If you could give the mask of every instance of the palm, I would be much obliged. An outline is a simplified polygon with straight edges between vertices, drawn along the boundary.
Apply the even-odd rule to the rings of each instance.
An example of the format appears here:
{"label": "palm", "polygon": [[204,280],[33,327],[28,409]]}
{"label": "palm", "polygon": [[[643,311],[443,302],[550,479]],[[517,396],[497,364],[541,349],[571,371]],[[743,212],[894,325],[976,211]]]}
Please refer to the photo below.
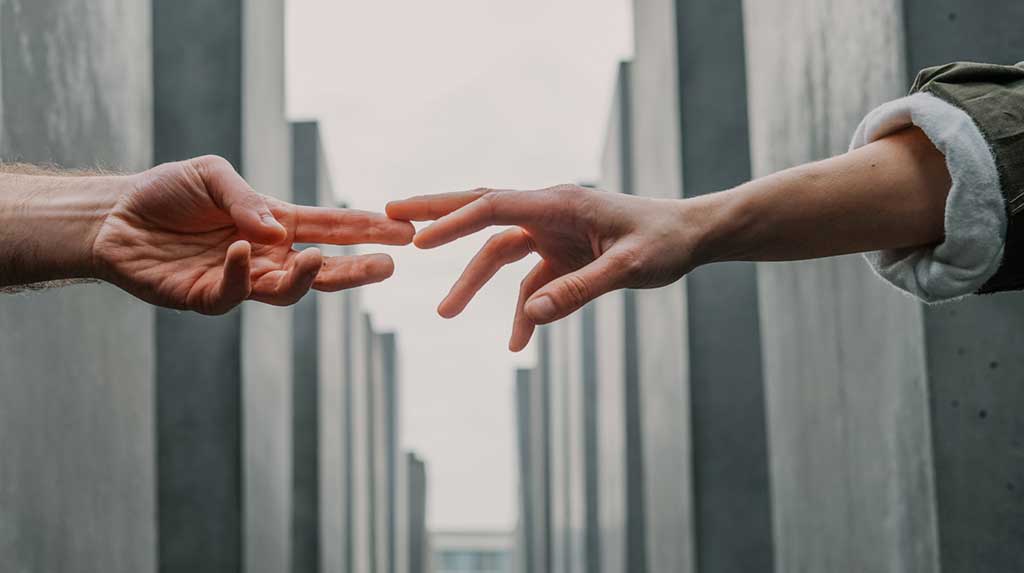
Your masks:
{"label": "palm", "polygon": [[[485,190],[415,198],[390,204],[387,212],[393,217],[411,220],[433,220],[437,221],[418,234],[414,242],[422,248],[434,248],[493,225],[515,225],[491,238],[469,264],[438,309],[441,316],[452,317],[460,313],[483,286],[505,265],[523,259],[532,252],[538,253],[542,259],[523,280],[517,304],[510,347],[517,351],[526,345],[537,323],[528,316],[528,301],[542,289],[550,290],[555,287],[573,301],[567,306],[576,308],[607,290],[629,286],[651,286],[666,279],[655,274],[644,276],[629,272],[636,269],[637,233],[648,210],[658,208],[641,200],[645,212],[638,217],[636,199],[569,186],[562,186],[538,191],[517,192]],[[585,280],[583,271],[605,275],[604,282]],[[639,284],[618,284],[635,279]]]}
{"label": "palm", "polygon": [[[132,193],[123,197],[105,222],[93,249],[101,255],[110,280],[143,300],[162,306],[219,315],[246,298],[274,304],[292,304],[312,286],[321,290],[337,290],[380,280],[391,274],[391,260],[383,255],[364,257],[322,257],[317,249],[293,250],[295,241],[340,244],[370,241],[397,244],[408,242],[412,230],[379,216],[349,210],[300,207],[254,194],[232,170],[201,173],[184,163],[159,167],[143,177]],[[270,221],[260,217],[272,214]]]}

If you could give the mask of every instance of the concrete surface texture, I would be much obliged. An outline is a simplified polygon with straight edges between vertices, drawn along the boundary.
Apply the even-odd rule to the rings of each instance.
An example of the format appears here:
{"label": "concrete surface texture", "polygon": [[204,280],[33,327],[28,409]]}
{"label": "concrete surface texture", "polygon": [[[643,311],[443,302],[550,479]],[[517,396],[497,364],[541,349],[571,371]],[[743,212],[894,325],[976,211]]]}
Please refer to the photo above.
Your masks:
{"label": "concrete surface texture", "polygon": [[397,502],[398,488],[399,437],[398,400],[397,342],[394,333],[384,332],[378,334],[375,341],[376,349],[374,354],[376,370],[373,389],[376,426],[374,434],[376,439],[374,450],[375,454],[374,477],[377,498],[376,507],[376,532],[377,570],[383,573],[394,573],[396,569],[396,536],[400,518],[400,509]]}
{"label": "concrete surface texture", "polygon": [[573,518],[574,527],[578,527],[581,558],[579,570],[585,573],[601,573],[600,534],[599,460],[598,456],[599,440],[597,389],[597,359],[595,305],[591,304],[580,311],[578,323],[578,340],[576,344],[578,364],[577,408],[578,418],[574,425],[577,433],[579,473],[575,486],[578,490],[575,495]]}
{"label": "concrete surface texture", "polygon": [[[1016,414],[1024,403],[1020,372],[1024,366],[1017,342],[1024,331],[1024,297],[1017,293],[975,298],[924,309],[924,323],[929,405],[931,421],[940,564],[945,571],[1015,570],[1024,565],[1024,544],[1020,543],[1024,529],[1024,432]],[[955,0],[932,2],[908,0],[903,3],[907,82],[920,68],[960,60],[1011,64],[1024,59],[1024,40],[1016,23],[1024,19],[1024,4],[1004,0],[984,3]]]}
{"label": "concrete surface texture", "polygon": [[553,547],[553,508],[554,498],[552,480],[552,442],[554,434],[552,430],[552,401],[550,352],[546,349],[551,343],[548,330],[541,328],[536,333],[538,364],[533,373],[530,414],[531,424],[534,428],[531,437],[533,445],[531,454],[534,461],[531,465],[533,477],[537,484],[537,493],[534,497],[536,527],[534,533],[535,571],[552,571],[554,566]]}
{"label": "concrete surface texture", "polygon": [[565,320],[545,327],[548,342],[542,350],[547,355],[540,358],[549,364],[550,418],[549,459],[550,469],[551,551],[552,569],[570,573],[574,561],[572,535],[570,524],[571,477],[569,435],[569,388],[567,373],[570,348]]}
{"label": "concrete surface texture", "polygon": [[[636,329],[635,294],[629,291],[610,293],[594,303],[596,370],[598,458],[598,504],[600,536],[600,562],[603,572],[646,571],[646,537],[644,529],[642,445],[639,438],[639,396]],[[601,187],[604,191],[633,194],[631,64],[623,61],[619,68],[603,154]]]}
{"label": "concrete surface texture", "polygon": [[519,486],[518,497],[518,519],[517,532],[518,536],[516,556],[518,570],[524,573],[532,573],[537,570],[535,566],[536,542],[536,532],[539,527],[536,518],[536,503],[534,499],[538,494],[538,484],[534,477],[534,441],[532,436],[535,431],[531,414],[534,370],[521,368],[516,371],[515,393],[518,479]]}
{"label": "concrete surface texture", "polygon": [[[584,349],[584,312],[582,311],[549,327],[550,343],[545,350],[550,353],[553,439],[551,457],[553,511],[552,526],[553,558],[558,569],[570,572],[596,572],[599,568],[596,557],[597,513],[596,485],[597,477],[593,472],[596,450],[596,432],[588,435],[587,430],[596,430],[596,402],[585,377],[593,374],[593,368],[587,365],[593,358],[593,346]],[[588,320],[586,325],[592,329],[594,321]],[[594,556],[587,549],[593,549]]]}
{"label": "concrete surface texture", "polygon": [[[292,310],[247,302],[242,311],[244,467],[245,567],[250,573],[285,571],[291,558],[291,468]],[[262,193],[291,200],[290,135],[284,116],[284,0],[243,0],[240,6],[242,17],[242,84],[244,96],[242,110],[242,172],[252,186]]]}
{"label": "concrete surface texture", "polygon": [[[925,349],[926,335],[921,306],[881,283],[857,256],[795,264],[766,264],[759,267],[761,329],[764,349],[774,509],[776,569],[780,571],[849,568],[876,571],[936,571],[939,567]],[[745,2],[753,172],[758,175],[845,151],[856,122],[873,106],[903,94],[908,87],[900,3],[884,0],[856,3],[795,1]]]}
{"label": "concrete surface texture", "polygon": [[[648,571],[692,571],[695,565],[690,403],[685,280],[665,288],[636,293],[639,357],[639,379],[643,450],[646,548]],[[633,193],[653,197],[682,197],[681,155],[677,90],[678,72],[675,0],[636,0],[634,4],[635,54],[631,72]]]}
{"label": "concrete surface texture", "polygon": [[[46,292],[0,297],[0,395],[0,571],[150,572],[156,565],[156,541],[154,473],[156,458],[153,412],[153,310],[110,286],[78,286]],[[80,168],[143,169],[152,159],[151,96],[152,69],[146,57],[151,45],[149,4],[116,0],[4,0],[0,7],[0,158],[7,162],[20,161]],[[116,33],[120,41],[112,45],[108,39]]]}
{"label": "concrete surface texture", "polygon": [[[331,465],[324,470],[337,470],[341,451],[339,418],[342,406],[340,392],[332,391],[340,383],[342,374],[337,358],[341,355],[341,322],[336,301],[329,301],[326,294],[315,293],[300,301],[293,309],[292,432],[292,461],[291,572],[319,572],[321,564],[321,519],[338,521],[341,514],[338,507],[340,490],[320,489],[321,459]],[[314,121],[291,124],[292,190],[294,203],[305,205],[320,205],[320,140],[318,126]],[[320,335],[327,325],[321,323],[334,319],[336,347],[322,347]],[[338,513],[321,512],[321,492],[327,495],[326,506]],[[338,544],[332,543],[322,549],[325,553],[335,551]],[[333,440],[320,445],[323,430]],[[321,374],[326,374],[324,384],[325,395],[321,395]],[[332,476],[340,481],[340,471],[335,471]],[[321,407],[327,417],[321,424]],[[332,305],[330,309],[321,307],[322,303]]]}
{"label": "concrete surface texture", "polygon": [[[159,568],[164,572],[242,571],[243,543],[242,502],[242,371],[240,342],[241,312],[237,310],[222,317],[204,317],[197,314],[158,309],[156,324],[157,359],[156,398],[158,461]],[[155,163],[164,163],[207,154],[221,155],[237,166],[241,163],[242,131],[241,39],[242,19],[238,3],[216,4],[198,1],[154,0],[153,5],[153,32]]]}
{"label": "concrete surface texture", "polygon": [[375,558],[372,542],[375,534],[374,515],[373,511],[375,499],[374,493],[372,445],[373,441],[372,374],[372,360],[374,332],[368,316],[360,314],[356,319],[353,337],[353,376],[352,380],[353,458],[353,520],[352,571],[361,573],[374,571],[372,564]]}
{"label": "concrete surface texture", "polygon": [[[698,570],[720,572],[771,571],[773,562],[771,507],[757,291],[756,266],[751,263],[721,263],[696,269],[687,276],[689,367],[691,405],[695,538]],[[712,3],[696,0],[677,0],[675,32],[679,70],[677,98],[679,103],[683,196],[692,197],[731,188],[750,179],[746,76],[741,0],[726,0]]]}
{"label": "concrete surface texture", "polygon": [[413,453],[407,453],[405,457],[405,469],[408,475],[406,482],[408,493],[406,498],[408,505],[408,533],[407,537],[408,549],[408,564],[405,570],[409,573],[427,573],[430,569],[430,551],[426,526],[427,496],[427,471],[425,463]]}
{"label": "concrete surface texture", "polygon": [[317,525],[317,543],[319,550],[319,571],[326,573],[341,573],[346,571],[348,530],[346,519],[352,501],[347,494],[349,461],[346,455],[348,434],[346,430],[349,417],[346,390],[348,381],[345,364],[348,359],[346,339],[349,334],[344,330],[347,293],[318,293],[319,317],[318,345],[320,357],[318,383],[318,414],[319,428],[318,451],[318,481],[319,519]]}

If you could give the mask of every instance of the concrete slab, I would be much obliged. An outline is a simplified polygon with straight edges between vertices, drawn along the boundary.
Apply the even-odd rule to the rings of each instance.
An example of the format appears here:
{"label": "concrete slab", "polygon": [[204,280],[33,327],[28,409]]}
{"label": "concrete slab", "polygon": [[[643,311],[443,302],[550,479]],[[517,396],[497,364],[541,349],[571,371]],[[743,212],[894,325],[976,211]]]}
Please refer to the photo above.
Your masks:
{"label": "concrete slab", "polygon": [[[1024,389],[1019,382],[1022,363],[1017,341],[1024,330],[1024,296],[1017,293],[968,299],[955,304],[923,308],[935,484],[939,537],[939,554],[943,570],[1009,570],[1024,564],[1024,547],[1020,542],[1024,522],[1024,431],[1014,413],[1024,406]],[[1006,1],[984,4],[962,0],[931,2],[908,0],[903,3],[908,78],[922,68],[958,60],[1006,63],[1020,62],[1024,41],[1016,24],[1024,17],[1024,4]]]}
{"label": "concrete slab", "polygon": [[[643,464],[640,434],[639,381],[635,292],[619,291],[599,298],[593,306],[595,335],[598,444],[598,504],[602,572],[647,571],[645,517],[643,499]],[[623,62],[620,66],[602,161],[601,188],[609,192],[633,194],[631,63]]]}
{"label": "concrete slab", "polygon": [[[687,276],[689,366],[692,418],[694,512],[698,570],[721,572],[771,571],[773,563],[771,508],[756,271],[753,263],[721,263],[697,269]],[[679,103],[683,195],[692,197],[727,189],[749,180],[750,172],[742,0],[725,0],[711,4],[697,0],[676,1],[676,36],[679,71],[678,99]]]}
{"label": "concrete slab", "polygon": [[[777,571],[852,568],[860,570],[934,571],[940,568],[928,399],[926,329],[921,306],[881,283],[857,256],[805,263],[759,266],[760,306],[768,405]],[[755,176],[844,151],[857,121],[873,106],[906,93],[908,73],[904,56],[903,10],[899,2],[878,0],[857,3],[789,1],[744,3],[745,12],[753,169]]]}
{"label": "concrete slab", "polygon": [[[154,392],[155,359],[152,309],[112,287],[89,285],[24,295],[0,294],[0,320],[6,327],[0,338],[0,513],[0,571],[149,572],[156,567]],[[147,54],[150,48],[150,4],[115,0],[43,0],[0,4],[0,158],[7,162],[20,161],[80,168],[144,169],[152,161],[152,69]],[[108,42],[112,30],[119,30],[119,42]]]}
{"label": "concrete slab", "polygon": [[373,469],[376,494],[376,544],[378,572],[393,573],[396,569],[396,554],[398,550],[396,537],[400,517],[396,503],[398,495],[399,429],[399,390],[397,345],[395,333],[385,332],[377,335],[374,355],[376,372],[374,377],[373,396],[375,421],[374,464]]}
{"label": "concrete slab", "polygon": [[569,365],[569,344],[567,326],[563,320],[544,328],[549,342],[542,347],[546,355],[540,359],[549,363],[550,417],[550,428],[549,445],[550,451],[551,555],[553,570],[571,572],[575,560],[570,519],[572,488],[569,435],[570,414],[568,373]]}
{"label": "concrete slab", "polygon": [[519,515],[519,538],[517,550],[519,568],[522,573],[535,573],[536,569],[536,532],[538,525],[536,515],[536,503],[534,499],[538,494],[539,485],[534,478],[535,458],[533,454],[535,428],[532,424],[532,398],[534,374],[533,369],[517,369],[515,389],[518,475],[519,485],[518,507]]}
{"label": "concrete slab", "polygon": [[426,519],[426,504],[428,479],[425,463],[413,453],[409,452],[406,456],[406,470],[408,474],[407,482],[408,492],[407,498],[408,506],[408,573],[427,573],[430,569],[430,557]]}
{"label": "concrete slab", "polygon": [[[342,499],[341,433],[340,418],[344,405],[340,391],[342,379],[341,308],[337,293],[314,293],[300,301],[293,309],[293,335],[292,466],[291,569],[292,573],[321,571],[321,555],[340,569]],[[324,170],[319,130],[317,122],[299,122],[291,125],[292,173],[293,202],[305,205],[321,205],[321,193],[330,197],[329,181],[320,181]],[[331,530],[321,531],[321,524],[330,524]],[[321,484],[321,476],[329,479],[328,483]]]}
{"label": "concrete slab", "polygon": [[[692,483],[688,338],[686,328],[688,322],[685,280],[668,288],[636,292],[639,354],[639,373],[643,448],[647,565],[650,571],[691,571],[695,568],[693,487]],[[656,197],[682,197],[681,149],[677,92],[678,71],[675,4],[673,0],[637,0],[634,5],[636,47],[632,71],[632,101],[633,191],[638,195]]]}
{"label": "concrete slab", "polygon": [[[245,568],[250,573],[287,571],[291,558],[291,476],[292,310],[246,302],[242,312],[244,467]],[[263,193],[291,200],[290,143],[288,125],[285,119],[284,0],[242,0],[242,85],[244,97],[242,111],[242,173],[254,188]]]}
{"label": "concrete slab", "polygon": [[[243,539],[242,508],[242,371],[240,342],[241,314],[238,310],[220,318],[160,309],[157,313],[157,403],[159,531],[160,569],[166,572],[241,571]],[[222,155],[237,166],[241,163],[242,127],[242,21],[238,5],[212,5],[206,2],[157,0],[153,1],[153,32],[155,163],[164,163],[207,154]]]}

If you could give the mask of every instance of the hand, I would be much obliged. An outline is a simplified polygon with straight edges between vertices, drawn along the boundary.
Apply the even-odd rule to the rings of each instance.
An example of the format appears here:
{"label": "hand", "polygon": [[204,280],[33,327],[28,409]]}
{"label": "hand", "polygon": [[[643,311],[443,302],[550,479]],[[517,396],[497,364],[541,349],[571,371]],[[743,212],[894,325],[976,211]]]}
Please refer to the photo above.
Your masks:
{"label": "hand", "polygon": [[515,352],[524,349],[537,325],[549,323],[569,315],[598,296],[620,288],[655,288],[677,281],[697,264],[695,252],[701,227],[685,208],[684,201],[642,198],[565,185],[537,191],[508,191],[484,190],[419,197],[391,203],[386,208],[390,218],[412,221],[437,220],[417,234],[413,242],[420,248],[435,248],[493,225],[516,225],[492,237],[472,260],[437,310],[448,319],[461,313],[476,293],[504,266],[536,252],[542,259],[522,281],[509,348]]}
{"label": "hand", "polygon": [[213,156],[160,166],[127,179],[130,184],[101,223],[91,250],[98,276],[153,304],[214,315],[225,313],[248,298],[281,307],[295,303],[311,289],[330,292],[381,281],[393,275],[393,261],[386,255],[323,257],[317,248],[294,251],[293,242],[344,245],[363,243],[401,245],[410,243],[414,230],[410,223],[391,220],[382,215],[343,209],[297,206],[255,193],[226,160]]}

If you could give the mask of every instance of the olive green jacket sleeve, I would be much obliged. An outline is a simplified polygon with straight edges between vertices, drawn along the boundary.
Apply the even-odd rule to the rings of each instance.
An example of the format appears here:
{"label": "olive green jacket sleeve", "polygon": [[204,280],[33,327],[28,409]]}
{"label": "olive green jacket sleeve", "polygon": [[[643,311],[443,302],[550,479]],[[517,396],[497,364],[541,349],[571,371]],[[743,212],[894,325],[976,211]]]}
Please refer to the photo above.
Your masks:
{"label": "olive green jacket sleeve", "polygon": [[994,159],[1005,210],[1006,228],[1002,259],[997,271],[976,292],[983,293],[1024,289],[1024,67],[1023,63],[1015,66],[974,63],[954,63],[926,69],[919,73],[911,92],[929,94],[965,112],[979,129]]}

